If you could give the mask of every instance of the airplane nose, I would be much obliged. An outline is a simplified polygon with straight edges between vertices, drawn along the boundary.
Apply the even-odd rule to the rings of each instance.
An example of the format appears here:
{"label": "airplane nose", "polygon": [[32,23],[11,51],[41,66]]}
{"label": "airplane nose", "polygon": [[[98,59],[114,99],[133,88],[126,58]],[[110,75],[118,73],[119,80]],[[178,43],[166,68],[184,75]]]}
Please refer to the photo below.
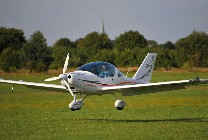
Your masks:
{"label": "airplane nose", "polygon": [[69,73],[67,76],[68,83],[73,86],[75,86],[73,85],[77,83],[77,82],[76,78],[77,80],[77,74],[75,73]]}
{"label": "airplane nose", "polygon": [[69,84],[73,85],[73,74],[70,74],[66,77],[68,77],[68,80]]}

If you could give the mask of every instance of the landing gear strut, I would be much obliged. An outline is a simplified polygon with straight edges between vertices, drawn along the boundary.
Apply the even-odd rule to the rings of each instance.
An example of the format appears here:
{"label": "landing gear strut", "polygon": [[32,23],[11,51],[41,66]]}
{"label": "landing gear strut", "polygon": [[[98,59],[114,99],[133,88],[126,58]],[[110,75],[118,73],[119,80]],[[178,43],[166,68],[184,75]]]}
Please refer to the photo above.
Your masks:
{"label": "landing gear strut", "polygon": [[76,91],[76,89],[72,87],[71,88],[66,80],[63,80],[63,81],[65,84],[69,92],[70,94],[71,92],[71,94],[74,98],[74,100],[69,104],[69,108],[73,111],[78,110],[80,110],[84,103],[84,99],[88,96],[86,94],[82,99],[78,100],[76,98],[77,93],[78,95],[78,91]]}
{"label": "landing gear strut", "polygon": [[78,100],[76,99],[76,95],[78,94],[74,94],[74,100],[69,104],[69,108],[73,111],[80,110],[81,108],[84,104],[84,100],[87,96],[86,94],[82,99]]}

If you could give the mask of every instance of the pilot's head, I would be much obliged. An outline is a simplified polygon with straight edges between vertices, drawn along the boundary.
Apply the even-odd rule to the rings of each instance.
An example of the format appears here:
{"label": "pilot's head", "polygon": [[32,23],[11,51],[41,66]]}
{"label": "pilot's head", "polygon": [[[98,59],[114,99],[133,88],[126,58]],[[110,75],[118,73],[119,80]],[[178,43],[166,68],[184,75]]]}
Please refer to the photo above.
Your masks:
{"label": "pilot's head", "polygon": [[102,70],[106,70],[106,66],[104,64],[102,67]]}

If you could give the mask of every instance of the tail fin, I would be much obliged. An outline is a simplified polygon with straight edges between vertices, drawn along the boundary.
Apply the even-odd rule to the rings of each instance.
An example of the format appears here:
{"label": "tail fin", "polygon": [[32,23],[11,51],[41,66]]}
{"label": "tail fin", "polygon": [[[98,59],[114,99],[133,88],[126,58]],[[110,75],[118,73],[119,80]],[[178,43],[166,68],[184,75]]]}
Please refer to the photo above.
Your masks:
{"label": "tail fin", "polygon": [[136,80],[143,83],[149,83],[151,79],[152,74],[154,67],[157,54],[155,53],[148,53],[144,60],[137,71],[133,77]]}

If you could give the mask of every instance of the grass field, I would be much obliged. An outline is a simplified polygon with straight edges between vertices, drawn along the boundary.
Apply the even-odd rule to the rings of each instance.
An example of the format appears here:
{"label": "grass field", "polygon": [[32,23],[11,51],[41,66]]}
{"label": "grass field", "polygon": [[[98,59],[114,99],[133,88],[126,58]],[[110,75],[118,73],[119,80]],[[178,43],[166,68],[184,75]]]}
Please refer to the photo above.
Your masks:
{"label": "grass field", "polygon": [[[122,97],[119,93],[118,97],[125,100],[127,103],[127,107],[123,111],[119,111],[114,108],[115,99],[111,95],[97,96],[90,96],[85,99],[85,104],[80,111],[76,111],[72,112],[68,107],[68,105],[73,99],[70,94],[66,93],[46,91],[44,90],[30,89],[23,86],[15,86],[15,92],[11,94],[11,85],[4,84],[0,84],[0,140],[9,139],[208,139],[208,85],[195,85],[189,86],[185,89],[176,91],[171,91],[154,94],[149,94],[136,96]],[[188,79],[195,78],[197,75],[202,78],[208,78],[208,73],[170,72],[154,72],[153,75],[152,82]],[[31,76],[25,75],[6,75],[0,76],[5,79],[12,79],[30,81],[41,82],[46,78],[51,77],[51,75],[37,75],[35,74]]]}

